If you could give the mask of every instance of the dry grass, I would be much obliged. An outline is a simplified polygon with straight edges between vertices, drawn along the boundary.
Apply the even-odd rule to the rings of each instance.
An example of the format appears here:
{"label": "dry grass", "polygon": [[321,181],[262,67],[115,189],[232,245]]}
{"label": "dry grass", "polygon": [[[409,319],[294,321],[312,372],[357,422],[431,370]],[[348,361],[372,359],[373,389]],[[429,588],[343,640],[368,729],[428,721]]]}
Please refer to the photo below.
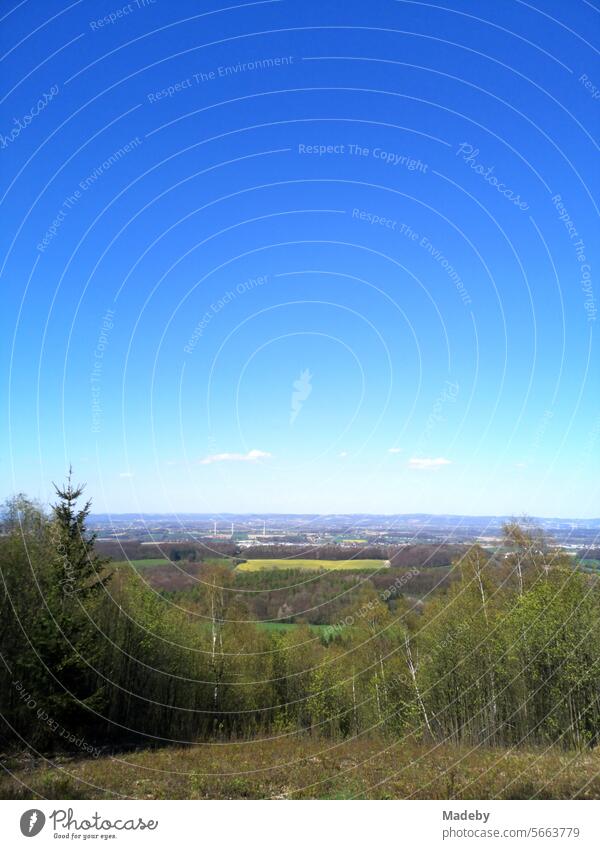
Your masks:
{"label": "dry grass", "polygon": [[0,798],[99,799],[126,798],[153,799],[308,799],[374,798],[379,799],[459,799],[600,798],[600,752],[565,752],[561,750],[514,750],[444,746],[413,742],[399,744],[373,737],[339,743],[303,736],[249,742],[172,747],[87,759],[58,757],[44,761],[22,756],[2,759],[6,771],[0,782]]}

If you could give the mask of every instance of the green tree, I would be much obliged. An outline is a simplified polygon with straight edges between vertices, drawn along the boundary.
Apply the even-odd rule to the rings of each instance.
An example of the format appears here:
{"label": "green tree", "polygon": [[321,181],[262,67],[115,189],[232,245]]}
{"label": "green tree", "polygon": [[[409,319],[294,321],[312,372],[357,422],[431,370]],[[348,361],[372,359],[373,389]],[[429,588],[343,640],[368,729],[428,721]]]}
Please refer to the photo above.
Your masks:
{"label": "green tree", "polygon": [[94,620],[100,599],[99,592],[106,582],[105,563],[93,553],[93,538],[86,531],[89,502],[79,511],[75,506],[83,488],[71,486],[70,479],[66,486],[58,490],[59,500],[49,516],[39,506],[20,495],[8,501],[3,512],[3,534],[0,546],[0,562],[3,590],[0,614],[0,651],[5,659],[3,666],[6,704],[14,729],[27,732],[27,739],[44,744],[59,742],[52,737],[52,726],[60,725],[64,733],[78,733],[94,720],[86,708],[99,709],[103,703],[103,683],[94,668],[102,656],[102,637]]}
{"label": "green tree", "polygon": [[55,551],[54,564],[58,584],[65,596],[77,593],[81,602],[99,593],[112,575],[106,572],[106,567],[109,561],[98,556],[94,550],[96,535],[87,531],[86,523],[91,509],[91,501],[87,501],[78,509],[77,504],[84,491],[84,485],[74,485],[72,481],[72,471],[70,468],[67,482],[61,487],[54,485],[58,501],[52,506],[51,539]]}

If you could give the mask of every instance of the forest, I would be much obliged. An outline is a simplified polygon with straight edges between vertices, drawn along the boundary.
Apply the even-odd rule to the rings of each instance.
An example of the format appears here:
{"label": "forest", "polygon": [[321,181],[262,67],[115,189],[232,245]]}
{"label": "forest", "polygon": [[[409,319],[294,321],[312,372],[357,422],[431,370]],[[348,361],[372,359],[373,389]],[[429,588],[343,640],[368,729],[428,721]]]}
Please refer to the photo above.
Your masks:
{"label": "forest", "polygon": [[[582,750],[596,746],[600,732],[600,694],[597,665],[600,658],[600,597],[596,576],[575,569],[573,560],[533,528],[515,523],[506,525],[503,555],[494,555],[475,544],[457,554],[451,566],[452,579],[417,601],[408,589],[419,570],[394,569],[379,583],[340,573],[327,576],[327,593],[317,602],[329,627],[318,632],[309,626],[310,616],[291,628],[266,627],[260,620],[289,621],[289,609],[312,606],[311,592],[294,586],[294,573],[244,575],[240,582],[230,566],[200,562],[193,588],[172,593],[156,592],[136,570],[119,568],[98,553],[86,525],[91,503],[83,500],[83,489],[68,479],[49,512],[20,494],[4,504],[0,542],[0,705],[2,750],[67,751],[94,754],[100,750],[212,741],[250,740],[275,734],[344,741],[375,733],[393,740],[510,747],[538,745]],[[267,599],[264,606],[248,601],[257,598]]]}

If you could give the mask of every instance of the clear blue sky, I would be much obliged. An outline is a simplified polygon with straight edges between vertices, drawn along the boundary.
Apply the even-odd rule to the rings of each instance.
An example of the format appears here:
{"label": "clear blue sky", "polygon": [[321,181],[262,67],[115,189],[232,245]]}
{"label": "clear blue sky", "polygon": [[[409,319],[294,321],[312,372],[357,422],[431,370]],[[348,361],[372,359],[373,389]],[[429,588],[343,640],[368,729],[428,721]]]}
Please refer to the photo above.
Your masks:
{"label": "clear blue sky", "polygon": [[44,500],[72,462],[77,479],[86,480],[97,512],[169,511],[432,512],[599,516],[600,401],[596,311],[599,294],[597,139],[600,91],[597,39],[600,14],[586,1],[483,2],[292,2],[288,0],[230,5],[214,2],[35,2],[2,3],[2,99],[0,125],[3,219],[0,235],[2,260],[2,492],[25,491]]}

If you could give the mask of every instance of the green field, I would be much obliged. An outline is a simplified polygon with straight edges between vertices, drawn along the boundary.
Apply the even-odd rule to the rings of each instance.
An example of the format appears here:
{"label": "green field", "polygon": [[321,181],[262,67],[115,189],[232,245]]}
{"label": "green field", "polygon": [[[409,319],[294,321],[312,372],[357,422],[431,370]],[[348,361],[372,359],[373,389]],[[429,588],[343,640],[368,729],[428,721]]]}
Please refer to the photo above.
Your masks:
{"label": "green field", "polygon": [[149,559],[144,559],[116,562],[112,564],[113,566],[124,567],[132,567],[137,570],[152,567],[165,565],[169,564],[169,560],[162,558],[147,558]]}
{"label": "green field", "polygon": [[[130,566],[138,570],[151,567],[171,565],[176,567],[180,567],[191,564],[186,560],[176,561],[171,561],[165,558],[148,558],[126,561],[113,562],[113,566]],[[217,565],[226,567],[230,566],[232,561],[226,558],[212,558],[204,560],[202,565],[209,565],[213,566]],[[190,565],[200,565],[200,563],[195,564],[193,563]]]}
{"label": "green field", "polygon": [[596,559],[589,559],[583,558],[578,561],[580,566],[585,570],[595,572],[600,571],[600,560]]}
{"label": "green field", "polygon": [[313,570],[353,570],[374,571],[383,567],[384,561],[371,559],[360,560],[356,559],[344,561],[340,560],[288,559],[251,559],[237,566],[237,571],[261,571],[298,569]]}
{"label": "green field", "polygon": [[[264,622],[255,623],[262,629],[273,632],[285,632],[292,631],[302,626],[295,623],[273,622],[268,621]],[[319,632],[323,632],[332,626],[326,625],[311,625],[308,626],[311,631]]]}

